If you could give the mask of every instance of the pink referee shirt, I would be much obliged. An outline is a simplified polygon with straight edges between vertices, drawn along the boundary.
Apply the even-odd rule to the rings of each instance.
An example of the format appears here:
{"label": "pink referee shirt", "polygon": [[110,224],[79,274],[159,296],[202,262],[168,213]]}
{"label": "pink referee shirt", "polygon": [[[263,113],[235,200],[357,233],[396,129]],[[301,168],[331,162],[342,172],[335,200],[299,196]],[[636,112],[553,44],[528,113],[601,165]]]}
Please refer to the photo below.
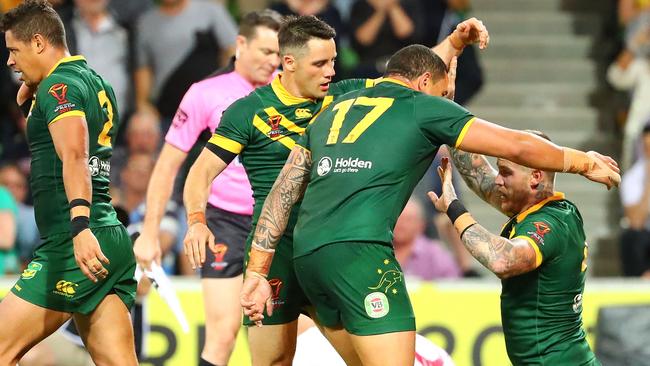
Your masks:
{"label": "pink referee shirt", "polygon": [[[254,90],[254,86],[239,74],[234,71],[209,78],[192,85],[185,94],[165,138],[166,142],[186,152],[190,150],[203,130],[208,129],[212,133],[219,124],[223,111],[234,101],[247,95]],[[210,195],[208,201],[211,205],[230,212],[243,215],[253,215],[253,202],[252,191],[245,169],[237,157],[228,166],[212,183]]]}

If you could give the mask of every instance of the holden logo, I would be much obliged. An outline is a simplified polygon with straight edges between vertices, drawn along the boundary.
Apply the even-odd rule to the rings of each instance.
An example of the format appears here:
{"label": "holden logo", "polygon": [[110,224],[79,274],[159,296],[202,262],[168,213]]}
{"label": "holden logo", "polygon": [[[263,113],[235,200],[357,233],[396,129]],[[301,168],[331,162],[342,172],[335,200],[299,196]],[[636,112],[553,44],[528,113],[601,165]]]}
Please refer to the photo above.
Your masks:
{"label": "holden logo", "polygon": [[327,157],[324,157],[319,160],[317,167],[317,173],[319,176],[323,176],[329,173],[332,168],[332,162],[331,158]]}

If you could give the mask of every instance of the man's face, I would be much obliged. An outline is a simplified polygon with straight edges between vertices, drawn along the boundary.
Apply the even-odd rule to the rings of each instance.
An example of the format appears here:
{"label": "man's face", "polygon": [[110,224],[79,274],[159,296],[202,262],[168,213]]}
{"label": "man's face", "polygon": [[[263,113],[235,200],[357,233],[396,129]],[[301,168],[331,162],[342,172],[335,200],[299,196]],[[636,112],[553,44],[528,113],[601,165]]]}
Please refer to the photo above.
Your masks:
{"label": "man's face", "polygon": [[280,65],[279,49],[277,32],[267,27],[260,26],[256,28],[254,36],[248,39],[242,37],[238,37],[238,45],[239,55],[238,62],[242,64],[246,74],[250,77],[253,84],[264,84],[268,82],[272,74]]}
{"label": "man's face", "polygon": [[393,242],[395,247],[400,247],[411,243],[424,232],[425,224],[422,213],[418,207],[411,202],[408,202],[397,221],[393,232],[394,236]]}
{"label": "man's face", "polygon": [[531,188],[531,171],[527,168],[504,159],[497,159],[498,174],[495,180],[501,200],[501,210],[510,215],[520,213],[528,203],[530,196],[533,192]]}
{"label": "man's face", "polygon": [[31,87],[36,86],[40,83],[42,77],[38,65],[37,53],[33,42],[23,42],[15,38],[12,31],[8,30],[5,34],[6,46],[9,52],[9,56],[7,62],[7,66],[15,72],[21,73],[20,80],[25,82],[27,86]]}
{"label": "man's face", "polygon": [[156,152],[159,146],[160,132],[156,125],[155,126],[156,121],[144,119],[150,117],[133,118],[129,123],[133,124],[128,128],[126,137],[128,148],[130,153],[142,153],[151,154]]}
{"label": "man's face", "polygon": [[337,55],[335,43],[333,39],[326,40],[314,38],[308,41],[306,49],[300,51],[299,55],[294,55],[292,64],[287,66],[292,68],[295,73],[295,79],[301,93],[301,97],[313,99],[323,99],[329,90],[329,86],[335,74],[335,59]]}
{"label": "man's face", "polygon": [[[426,85],[422,85],[420,91],[432,96],[443,97],[447,95],[448,91],[448,87],[449,79],[446,73],[443,78],[439,78],[436,82],[431,76],[427,77],[423,76],[420,78],[427,78]],[[420,80],[421,84],[424,80]]]}
{"label": "man's face", "polygon": [[120,175],[125,185],[125,189],[133,193],[145,195],[148,184],[154,165],[152,158],[146,154],[135,154],[130,157],[125,168]]}

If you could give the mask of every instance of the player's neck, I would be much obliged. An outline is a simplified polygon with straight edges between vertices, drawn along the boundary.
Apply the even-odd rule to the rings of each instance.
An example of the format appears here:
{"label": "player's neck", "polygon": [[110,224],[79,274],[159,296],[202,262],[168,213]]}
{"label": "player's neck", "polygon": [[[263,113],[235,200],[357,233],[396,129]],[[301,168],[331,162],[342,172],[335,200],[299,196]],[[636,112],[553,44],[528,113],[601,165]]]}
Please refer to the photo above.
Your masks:
{"label": "player's neck", "polygon": [[416,90],[416,89],[414,86],[412,81],[400,75],[392,74],[391,75],[387,75],[386,78],[388,78],[400,81],[401,82],[408,86],[410,88]]}
{"label": "player's neck", "polygon": [[65,49],[52,48],[52,49],[45,51],[46,53],[43,58],[43,62],[41,68],[43,74],[41,80],[46,78],[55,66],[64,58],[70,56],[69,50]]}
{"label": "player's neck", "polygon": [[299,87],[298,84],[292,74],[285,72],[280,76],[280,82],[284,89],[288,92],[295,97],[307,99],[314,99],[307,96],[304,96]]}

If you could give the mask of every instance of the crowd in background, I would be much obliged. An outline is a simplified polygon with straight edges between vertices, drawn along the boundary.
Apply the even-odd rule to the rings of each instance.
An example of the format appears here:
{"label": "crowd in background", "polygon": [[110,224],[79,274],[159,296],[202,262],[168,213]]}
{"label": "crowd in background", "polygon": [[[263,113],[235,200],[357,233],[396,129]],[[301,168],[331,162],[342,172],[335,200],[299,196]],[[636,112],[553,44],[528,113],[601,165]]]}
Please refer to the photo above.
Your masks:
{"label": "crowd in background", "polygon": [[[457,23],[469,17],[470,0],[137,0],[50,0],[64,20],[70,53],[84,55],[90,66],[111,83],[114,88],[120,112],[120,133],[115,144],[111,168],[112,198],[133,234],[143,219],[147,183],[163,140],[184,94],[191,85],[229,64],[234,56],[238,20],[245,12],[269,7],[283,14],[316,15],[337,30],[337,80],[349,77],[376,77],[382,75],[388,57],[403,46],[414,43],[432,46],[451,33]],[[650,0],[618,0],[618,19],[623,49],[605,73],[611,87],[629,92],[630,105],[621,130],[623,181],[620,191],[624,213],[621,240],[624,275],[650,277],[650,99]],[[0,273],[19,273],[40,241],[34,218],[28,181],[30,158],[24,133],[26,121],[15,102],[19,81],[2,62],[0,66],[0,234]],[[444,218],[432,218],[427,206],[411,200],[395,230],[395,251],[407,273],[425,279],[476,275],[469,257]],[[177,179],[174,200],[168,207],[162,226],[163,246],[169,248],[164,263],[170,273],[191,275],[180,245],[185,229],[181,192],[185,174],[191,162],[191,157]],[[456,101],[464,106],[479,91],[484,81],[476,48],[467,48],[459,59]],[[189,156],[195,158],[212,131],[206,131]],[[0,0],[0,13],[21,2],[17,0]],[[427,174],[424,190],[435,186],[436,174]],[[7,60],[3,36],[0,40],[0,59]]]}

